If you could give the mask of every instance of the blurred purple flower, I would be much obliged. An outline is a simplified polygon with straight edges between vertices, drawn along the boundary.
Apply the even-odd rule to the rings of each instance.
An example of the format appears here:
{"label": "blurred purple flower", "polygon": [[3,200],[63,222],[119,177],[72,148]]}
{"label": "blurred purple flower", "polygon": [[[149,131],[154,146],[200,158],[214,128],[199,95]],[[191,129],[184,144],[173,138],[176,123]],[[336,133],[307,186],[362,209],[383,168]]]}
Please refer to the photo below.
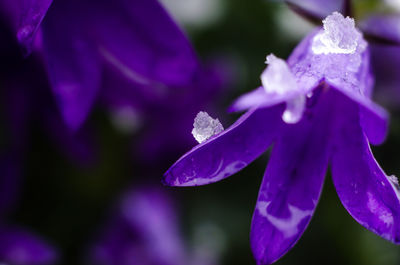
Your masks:
{"label": "blurred purple flower", "polygon": [[[189,85],[198,66],[197,58],[188,40],[156,0],[137,0],[133,1],[123,0],[114,1],[108,0],[57,0],[50,5],[51,1],[21,1],[1,0],[5,11],[11,10],[14,12],[8,12],[11,21],[20,21],[13,24],[20,43],[30,52],[34,33],[40,29],[42,38],[36,39],[37,49],[41,51],[43,55],[52,89],[58,104],[61,113],[68,127],[75,131],[83,124],[100,92],[102,84],[102,75],[110,66],[119,72],[119,77],[128,78],[131,82],[131,89],[146,86],[146,97],[156,97],[160,91],[165,91],[167,87],[183,87]],[[110,89],[115,91],[116,87],[112,84]],[[24,36],[20,37],[22,31]]]}
{"label": "blurred purple flower", "polygon": [[378,98],[387,104],[395,108],[398,108],[400,100],[400,77],[399,73],[400,65],[400,13],[395,14],[386,15],[373,15],[364,20],[360,25],[365,33],[370,36],[371,39],[376,41],[371,43],[372,66],[373,66],[378,88],[377,93]]}
{"label": "blurred purple flower", "polygon": [[400,243],[400,196],[397,177],[386,175],[374,159],[369,144],[382,144],[387,132],[388,114],[370,100],[374,80],[370,67],[370,52],[367,43],[351,19],[336,12],[324,19],[324,29],[319,28],[307,36],[292,53],[287,62],[272,55],[267,57],[268,67],[261,76],[263,86],[239,98],[232,106],[233,110],[251,109],[226,130],[197,146],[178,160],[164,175],[164,183],[173,186],[192,186],[209,184],[228,177],[242,169],[259,156],[270,146],[274,144],[271,156],[260,190],[253,218],[251,232],[251,246],[258,264],[271,264],[293,247],[307,227],[318,202],[328,165],[332,168],[333,181],[343,205],[360,224],[384,238],[395,243]]}
{"label": "blurred purple flower", "polygon": [[2,226],[0,228],[0,262],[2,263],[16,265],[46,265],[55,264],[57,257],[57,255],[54,249],[41,239],[35,235],[18,227]]}
{"label": "blurred purple flower", "polygon": [[170,197],[163,191],[156,188],[148,187],[143,188],[136,188],[128,192],[123,196],[102,235],[92,249],[90,258],[93,264],[104,265],[129,265],[133,264],[150,265],[174,265],[187,264],[185,249],[179,233],[179,228],[177,220],[177,215]]}
{"label": "blurred purple flower", "polygon": [[21,45],[24,49],[26,54],[30,53],[32,49],[33,44],[35,35],[38,30],[43,19],[48,9],[52,2],[52,0],[23,0],[19,1],[7,0],[0,0],[0,7],[3,13],[3,16],[7,17],[9,23],[15,34],[16,39]]}
{"label": "blurred purple flower", "polygon": [[[5,156],[13,159],[17,167],[21,167],[24,160],[24,156],[30,143],[30,138],[29,133],[32,128],[44,128],[43,132],[73,161],[81,165],[85,165],[93,162],[95,158],[92,137],[88,137],[88,130],[86,127],[76,133],[72,133],[66,126],[57,111],[57,107],[53,99],[45,77],[45,73],[41,63],[34,56],[23,60],[20,56],[16,43],[12,42],[10,37],[10,33],[0,23],[0,35],[3,41],[5,47],[0,50],[1,56],[6,59],[0,63],[0,79],[2,80],[1,101],[2,122],[4,135],[7,144],[1,149]],[[22,174],[21,170],[17,170]]]}

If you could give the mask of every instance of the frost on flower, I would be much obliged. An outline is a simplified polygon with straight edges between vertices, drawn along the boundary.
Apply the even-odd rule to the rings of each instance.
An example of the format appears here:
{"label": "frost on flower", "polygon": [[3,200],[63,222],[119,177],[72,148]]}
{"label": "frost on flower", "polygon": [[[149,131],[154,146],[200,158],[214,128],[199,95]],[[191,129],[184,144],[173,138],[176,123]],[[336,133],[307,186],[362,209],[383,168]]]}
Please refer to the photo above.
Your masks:
{"label": "frost on flower", "polygon": [[389,175],[391,176],[388,176],[388,178],[391,182],[397,186],[399,186],[399,181],[397,177],[393,175]]}
{"label": "frost on flower", "polygon": [[360,78],[357,73],[360,71],[361,64],[368,56],[366,52],[368,45],[361,32],[355,27],[354,20],[349,17],[343,17],[339,12],[335,12],[323,21],[324,27],[312,37],[310,50],[304,55],[303,59],[291,65],[291,69],[296,78],[308,76],[318,79],[324,79],[333,85],[339,86],[346,90],[356,92],[362,95],[368,95],[370,91],[360,82]]}
{"label": "frost on flower", "polygon": [[312,49],[315,54],[328,54],[332,53],[341,54],[350,54],[355,53],[359,40],[362,36],[360,32],[356,29],[354,19],[348,17],[344,18],[343,15],[337,12],[335,12],[323,20],[323,25],[324,31],[316,36],[314,39],[314,43]]}
{"label": "frost on flower", "polygon": [[267,93],[283,94],[294,89],[297,85],[296,86],[296,81],[287,64],[284,60],[278,58],[273,54],[271,54],[266,57],[266,63],[268,66],[264,71],[261,76],[262,85]]}
{"label": "frost on flower", "polygon": [[232,106],[231,110],[249,110],[222,134],[193,149],[180,158],[164,175],[164,183],[174,186],[193,186],[213,183],[226,178],[239,171],[262,154],[272,145],[272,150],[260,189],[252,221],[250,236],[251,247],[257,264],[268,265],[278,260],[299,240],[311,219],[320,196],[327,169],[331,168],[333,182],[342,204],[354,219],[369,230],[394,243],[400,244],[400,191],[397,178],[386,175],[372,154],[370,144],[380,144],[385,140],[388,126],[388,113],[371,100],[373,81],[370,60],[370,51],[361,33],[355,29],[353,20],[342,16],[337,12],[324,19],[324,29],[318,28],[307,36],[295,49],[286,62],[272,55],[267,57],[268,66],[261,76],[262,86],[240,97]]}
{"label": "frost on flower", "polygon": [[[299,89],[294,76],[285,60],[278,58],[273,54],[269,54],[266,59],[266,63],[268,66],[264,71],[261,76],[262,85],[266,93],[269,94],[284,95],[288,93],[292,93],[298,91]],[[293,124],[298,122],[301,118],[305,108],[305,96],[301,94],[286,101],[287,108],[286,109],[282,116],[282,118],[286,123]]]}
{"label": "frost on flower", "polygon": [[193,128],[192,133],[195,139],[200,143],[201,143],[207,140],[213,136],[223,131],[224,129],[222,125],[218,119],[214,119],[210,116],[209,116],[207,112],[202,112],[201,110],[196,116],[194,120]]}

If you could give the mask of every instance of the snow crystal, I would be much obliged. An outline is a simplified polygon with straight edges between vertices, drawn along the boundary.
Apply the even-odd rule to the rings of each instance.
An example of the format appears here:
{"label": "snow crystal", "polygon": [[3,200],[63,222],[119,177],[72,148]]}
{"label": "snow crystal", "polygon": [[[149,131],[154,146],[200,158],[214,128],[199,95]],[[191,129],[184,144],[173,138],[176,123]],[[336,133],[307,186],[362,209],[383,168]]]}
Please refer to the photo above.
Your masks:
{"label": "snow crystal", "polygon": [[286,62],[272,54],[271,54],[266,57],[266,63],[268,66],[264,71],[261,76],[262,85],[267,93],[284,94],[292,90],[296,89],[297,86],[295,78]]}
{"label": "snow crystal", "polygon": [[389,178],[388,179],[394,184],[398,186],[399,186],[399,182],[398,179],[395,175],[391,175],[387,177]]}
{"label": "snow crystal", "polygon": [[196,116],[194,120],[193,128],[192,133],[195,139],[200,143],[204,142],[205,141],[215,135],[223,131],[224,129],[222,125],[218,119],[214,119],[210,116],[209,116],[207,112],[202,112],[201,110]]}
{"label": "snow crystal", "polygon": [[316,35],[313,41],[312,49],[315,54],[329,54],[333,53],[338,54],[352,54],[356,52],[360,39],[362,39],[362,34],[356,29],[354,19],[348,17],[344,18],[342,14],[335,12],[331,15],[330,15],[323,20],[323,29],[324,29],[321,33]]}

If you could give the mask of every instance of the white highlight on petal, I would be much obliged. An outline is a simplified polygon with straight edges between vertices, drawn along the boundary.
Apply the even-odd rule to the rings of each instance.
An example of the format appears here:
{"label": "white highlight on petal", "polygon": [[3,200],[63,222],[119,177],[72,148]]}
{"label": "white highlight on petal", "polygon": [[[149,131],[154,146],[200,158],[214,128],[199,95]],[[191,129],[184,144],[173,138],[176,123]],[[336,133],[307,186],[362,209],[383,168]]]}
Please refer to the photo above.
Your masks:
{"label": "white highlight on petal", "polygon": [[394,175],[390,175],[389,177],[388,175],[388,179],[394,184],[398,186],[399,186],[399,182],[398,178]]}
{"label": "white highlight on petal", "polygon": [[394,218],[392,213],[387,209],[383,207],[382,206],[371,192],[367,192],[368,201],[367,204],[368,209],[374,214],[378,216],[381,221],[386,225],[389,226],[393,225],[394,221]]}
{"label": "white highlight on petal", "polygon": [[312,51],[316,54],[351,54],[355,53],[360,41],[362,38],[362,34],[356,29],[354,19],[347,17],[345,18],[341,13],[335,12],[331,15],[330,15],[323,20],[323,26],[324,30],[320,33],[315,36],[313,40]]}
{"label": "white highlight on petal", "polygon": [[214,119],[210,116],[209,116],[207,112],[202,112],[201,110],[196,116],[194,120],[193,128],[192,133],[195,139],[200,143],[201,143],[207,140],[213,136],[223,131],[224,129],[222,125],[218,119]]}
{"label": "white highlight on petal", "polygon": [[293,124],[299,122],[302,117],[305,108],[306,98],[303,94],[291,100],[287,101],[286,105],[286,109],[283,114],[282,117],[283,121],[289,124]]}
{"label": "white highlight on petal", "polygon": [[267,93],[284,94],[297,88],[296,80],[289,67],[285,61],[277,57],[273,54],[271,54],[266,57],[266,61],[265,63],[269,65],[264,71],[261,76],[262,85]]}
{"label": "white highlight on petal", "polygon": [[[181,182],[179,178],[177,178],[174,183],[174,186],[183,186],[181,187],[190,186],[195,186],[204,185],[216,182],[229,176],[233,174],[239,170],[244,168],[248,164],[242,161],[235,161],[229,164],[225,165],[223,159],[222,159],[216,169],[209,177],[205,178],[201,178],[196,176],[196,172],[192,170],[191,174],[182,175],[183,179]],[[220,169],[224,166],[223,170]]]}
{"label": "white highlight on petal", "polygon": [[288,203],[289,213],[290,211],[290,216],[286,218],[279,218],[268,213],[268,207],[271,202],[259,201],[257,204],[256,208],[260,214],[260,215],[264,217],[273,225],[280,231],[282,232],[284,237],[289,238],[297,234],[299,229],[298,226],[303,219],[312,215],[313,211],[311,210],[303,210]]}

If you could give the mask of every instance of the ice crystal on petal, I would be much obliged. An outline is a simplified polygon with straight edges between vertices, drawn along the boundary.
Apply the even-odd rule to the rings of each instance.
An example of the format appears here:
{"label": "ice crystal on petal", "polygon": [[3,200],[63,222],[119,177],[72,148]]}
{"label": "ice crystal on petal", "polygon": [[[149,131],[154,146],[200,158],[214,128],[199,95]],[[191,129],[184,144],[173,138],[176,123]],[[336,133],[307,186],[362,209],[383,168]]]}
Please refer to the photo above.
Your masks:
{"label": "ice crystal on petal", "polygon": [[266,59],[266,63],[268,66],[264,71],[261,76],[262,85],[267,93],[284,94],[291,90],[295,89],[297,87],[295,78],[286,62],[272,54],[269,54]]}
{"label": "ice crystal on petal", "polygon": [[399,186],[399,182],[398,179],[395,175],[391,175],[387,177],[389,178],[389,180],[394,184],[397,186]]}
{"label": "ice crystal on petal", "polygon": [[214,119],[210,116],[209,116],[207,112],[202,112],[201,110],[196,116],[194,120],[193,128],[192,133],[195,139],[200,143],[204,142],[205,141],[215,135],[223,131],[224,129],[222,125],[218,119]]}
{"label": "ice crystal on petal", "polygon": [[317,35],[314,39],[312,49],[315,54],[329,54],[333,53],[338,54],[351,54],[355,53],[358,45],[358,43],[362,36],[360,32],[356,29],[354,19],[348,17],[344,18],[342,14],[335,12],[323,20],[323,32]]}
{"label": "ice crystal on petal", "polygon": [[[299,92],[298,89],[299,89],[294,75],[286,62],[272,54],[271,54],[266,57],[266,63],[268,66],[261,75],[261,79],[264,89],[267,94],[273,94],[282,95],[296,91]],[[297,123],[301,118],[304,111],[305,106],[306,98],[304,94],[300,94],[300,95],[286,101],[286,109],[282,116],[283,121],[290,124]]]}
{"label": "ice crystal on petal", "polygon": [[368,56],[366,52],[368,45],[361,33],[355,27],[354,20],[349,17],[345,18],[339,13],[335,12],[324,20],[324,28],[320,30],[316,34],[311,40],[311,46],[307,53],[303,55],[302,60],[298,60],[294,63],[289,63],[292,72],[296,79],[309,76],[318,79],[324,79],[332,85],[339,85],[344,89],[362,94],[368,93],[369,88],[360,83],[359,71],[363,61],[368,60]]}

